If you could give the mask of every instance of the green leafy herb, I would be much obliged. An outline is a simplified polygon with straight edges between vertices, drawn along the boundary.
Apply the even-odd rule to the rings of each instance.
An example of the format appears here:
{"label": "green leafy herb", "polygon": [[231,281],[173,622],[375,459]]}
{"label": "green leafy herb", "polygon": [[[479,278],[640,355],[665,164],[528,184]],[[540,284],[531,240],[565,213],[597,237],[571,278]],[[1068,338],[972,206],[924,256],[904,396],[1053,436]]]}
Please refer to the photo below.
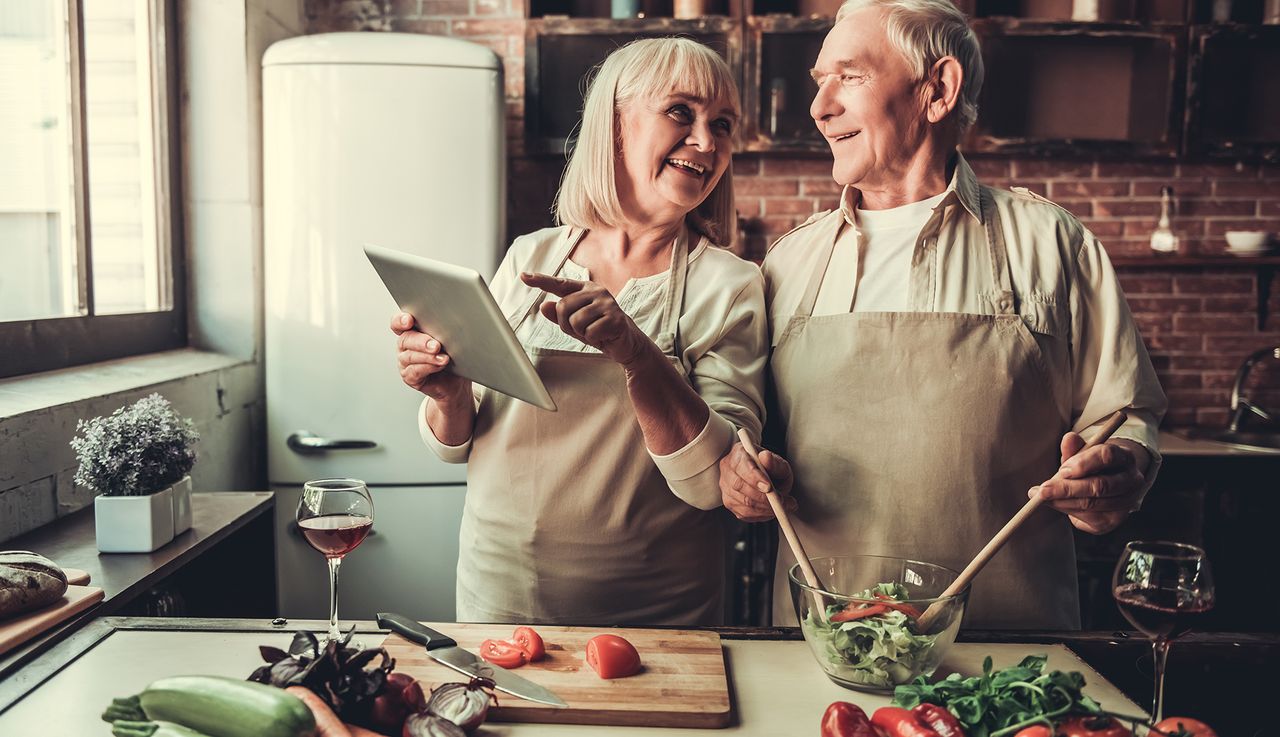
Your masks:
{"label": "green leafy herb", "polygon": [[1035,723],[1051,725],[1053,719],[1068,713],[1102,713],[1099,704],[1081,692],[1086,682],[1080,672],[1044,671],[1047,659],[1043,654],[1025,657],[1017,666],[993,671],[992,658],[986,657],[982,675],[965,678],[956,673],[931,684],[924,676],[896,688],[893,703],[904,708],[911,708],[921,703],[932,703],[948,708],[961,722],[968,737],[1003,737]]}

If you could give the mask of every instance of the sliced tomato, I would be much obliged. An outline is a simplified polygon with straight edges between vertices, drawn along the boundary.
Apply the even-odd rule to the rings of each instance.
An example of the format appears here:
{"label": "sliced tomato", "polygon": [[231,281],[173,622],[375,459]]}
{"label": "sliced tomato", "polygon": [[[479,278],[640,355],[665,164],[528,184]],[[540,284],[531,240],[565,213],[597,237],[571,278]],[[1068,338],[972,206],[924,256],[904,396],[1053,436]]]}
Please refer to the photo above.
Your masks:
{"label": "sliced tomato", "polygon": [[523,626],[515,629],[511,641],[526,651],[528,661],[533,662],[541,660],[545,655],[545,648],[543,638],[531,627]]}
{"label": "sliced tomato", "polygon": [[609,679],[629,676],[638,672],[641,667],[640,656],[632,644],[620,636],[608,634],[603,634],[592,638],[587,644],[586,653],[586,661],[602,679]]}
{"label": "sliced tomato", "polygon": [[497,640],[487,639],[482,642],[479,651],[480,657],[493,664],[503,668],[516,668],[525,664],[528,660],[528,656],[524,649],[518,645],[504,640]]}
{"label": "sliced tomato", "polygon": [[831,622],[843,622],[852,621],[885,613],[889,609],[883,604],[874,604],[867,606],[857,603],[851,603],[844,609],[831,617]]}
{"label": "sliced tomato", "polygon": [[1013,737],[1053,737],[1053,733],[1048,726],[1041,724],[1037,724],[1023,729],[1017,732]]}
{"label": "sliced tomato", "polygon": [[1216,732],[1205,723],[1195,719],[1184,717],[1168,717],[1155,725],[1155,729],[1173,737],[1217,737]]}
{"label": "sliced tomato", "polygon": [[914,619],[919,619],[921,612],[915,607],[909,604],[900,602],[887,595],[883,594],[876,591],[874,595],[880,604],[890,609],[896,610]]}

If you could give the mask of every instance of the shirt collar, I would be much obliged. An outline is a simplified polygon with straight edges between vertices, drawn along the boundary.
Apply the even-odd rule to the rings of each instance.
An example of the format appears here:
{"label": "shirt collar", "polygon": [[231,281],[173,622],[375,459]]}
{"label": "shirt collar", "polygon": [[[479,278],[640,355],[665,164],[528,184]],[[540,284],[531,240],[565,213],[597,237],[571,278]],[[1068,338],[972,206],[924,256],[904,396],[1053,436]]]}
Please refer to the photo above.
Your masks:
{"label": "shirt collar", "polygon": [[[957,201],[980,223],[984,222],[980,201],[978,181],[973,171],[963,156],[957,150],[954,170],[944,198],[938,207],[944,207],[953,201]],[[839,210],[848,224],[856,227],[856,210],[860,200],[860,191],[851,185],[846,185],[841,194]]]}

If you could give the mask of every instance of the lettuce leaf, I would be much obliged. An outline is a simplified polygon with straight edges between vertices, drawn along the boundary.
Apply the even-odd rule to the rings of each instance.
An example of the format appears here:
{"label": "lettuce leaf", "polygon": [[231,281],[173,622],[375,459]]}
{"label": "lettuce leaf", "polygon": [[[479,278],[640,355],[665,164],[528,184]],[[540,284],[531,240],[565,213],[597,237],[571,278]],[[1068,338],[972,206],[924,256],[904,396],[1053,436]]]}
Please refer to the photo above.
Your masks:
{"label": "lettuce leaf", "polygon": [[[937,635],[917,635],[910,630],[911,619],[901,611],[891,610],[882,614],[848,622],[830,622],[831,617],[843,608],[835,604],[827,606],[825,621],[819,621],[810,610],[802,624],[812,642],[819,644],[823,656],[834,666],[838,677],[865,685],[886,688],[909,682],[913,674],[924,668],[924,658],[936,641]],[[908,590],[898,583],[882,583],[852,596],[859,599],[874,599],[877,594],[899,600],[908,599]]]}

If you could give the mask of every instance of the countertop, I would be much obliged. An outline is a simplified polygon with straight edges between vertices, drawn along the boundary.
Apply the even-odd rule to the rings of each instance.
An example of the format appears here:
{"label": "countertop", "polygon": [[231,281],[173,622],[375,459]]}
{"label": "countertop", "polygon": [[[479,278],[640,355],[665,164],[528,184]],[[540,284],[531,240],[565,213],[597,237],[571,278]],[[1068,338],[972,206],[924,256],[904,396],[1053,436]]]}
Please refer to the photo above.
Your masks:
{"label": "countertop", "polygon": [[5,543],[5,549],[34,551],[63,567],[85,570],[90,576],[90,585],[104,589],[105,596],[101,603],[0,657],[0,679],[7,677],[12,671],[57,640],[92,618],[110,615],[172,574],[251,521],[273,509],[273,492],[208,492],[192,494],[192,527],[155,551],[137,554],[99,553],[96,548],[93,507],[88,507]]}
{"label": "countertop", "polygon": [[[110,698],[135,692],[160,676],[197,673],[244,677],[261,663],[258,645],[287,646],[294,629],[324,630],[325,622],[296,620],[279,627],[263,620],[102,617],[92,622],[23,669],[17,677],[0,681],[0,734],[74,735],[78,737],[107,736],[109,727],[97,717]],[[820,715],[829,703],[843,699],[872,709],[887,702],[887,698],[844,689],[825,679],[796,628],[723,628],[712,628],[722,636],[733,716],[730,726],[722,730],[699,730],[488,723],[477,737],[604,734],[625,737],[662,737],[721,734],[799,737],[817,734]],[[1274,698],[1274,663],[1280,660],[1280,634],[1192,634],[1175,643],[1170,656],[1166,713],[1203,718],[1225,735],[1270,735],[1267,710],[1255,706]],[[1094,673],[1086,690],[1113,710],[1141,715],[1150,695],[1150,645],[1132,633],[962,631],[960,640],[944,664],[967,674],[989,653],[999,666],[1014,664],[1027,654],[1048,654],[1051,667]],[[369,647],[383,638],[371,622],[358,622],[356,637]]]}
{"label": "countertop", "polygon": [[[243,678],[262,662],[257,647],[266,644],[286,648],[292,635],[286,631],[247,632],[212,629],[151,629],[164,624],[161,620],[117,620],[103,623],[104,633],[80,656],[0,716],[0,733],[88,737],[109,732],[98,716],[112,698],[136,693],[158,677],[197,673]],[[815,734],[823,710],[834,701],[850,701],[870,712],[889,703],[891,697],[844,689],[825,678],[804,641],[785,639],[737,639],[730,633],[721,634],[733,714],[729,726],[716,730],[705,729],[509,723],[486,723],[480,736],[512,736],[617,734],[632,737],[665,737],[719,734],[771,736]],[[1085,671],[1087,694],[1118,712],[1141,715],[1143,711],[1061,644],[957,643],[944,661],[939,673],[958,672],[967,675],[980,674],[983,657],[992,656],[998,668],[1017,664],[1027,653],[1047,654],[1050,669]],[[383,638],[370,622],[360,623],[357,636],[367,648],[378,645]]]}
{"label": "countertop", "polygon": [[1280,449],[1260,448],[1247,447],[1205,439],[1189,439],[1175,430],[1162,430],[1159,435],[1160,451],[1164,457],[1185,457],[1189,456],[1206,457],[1280,457]]}

